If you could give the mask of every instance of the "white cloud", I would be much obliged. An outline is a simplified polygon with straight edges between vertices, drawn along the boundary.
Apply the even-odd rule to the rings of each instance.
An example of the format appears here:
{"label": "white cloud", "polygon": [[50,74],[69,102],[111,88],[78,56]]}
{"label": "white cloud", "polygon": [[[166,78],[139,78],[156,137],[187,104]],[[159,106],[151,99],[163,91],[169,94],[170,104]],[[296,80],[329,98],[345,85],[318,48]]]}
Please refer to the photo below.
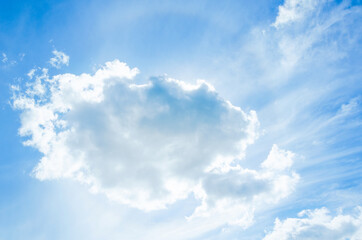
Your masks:
{"label": "white cloud", "polygon": [[[266,59],[266,77],[264,81],[270,81],[271,84],[284,84],[288,81],[294,81],[300,73],[311,71],[310,69],[334,69],[328,67],[347,56],[349,51],[353,51],[353,42],[358,42],[358,37],[348,26],[358,21],[360,9],[352,7],[348,1],[343,1],[338,4],[334,2],[322,0],[308,1],[297,1],[287,0],[278,8],[282,9],[287,8],[297,12],[299,17],[294,20],[289,20],[282,23],[280,19],[284,16],[281,10],[273,23],[274,27],[270,28],[266,37],[261,37],[263,46],[259,47],[262,51],[257,52]],[[309,79],[305,79],[305,85],[309,84]],[[325,88],[320,87],[319,92],[325,91]],[[268,51],[272,53],[270,56],[264,53]],[[272,46],[272,51],[269,50]]]}
{"label": "white cloud", "polygon": [[309,14],[314,10],[316,9],[317,5],[325,1],[323,0],[285,0],[283,5],[279,6],[279,9],[278,14],[275,21],[272,25],[278,28],[284,25],[302,20]]}
{"label": "white cloud", "polygon": [[[218,224],[230,223],[246,227],[252,224],[254,209],[266,203],[274,203],[292,193],[299,176],[289,169],[294,155],[290,152],[281,150],[275,145],[260,169],[245,169],[240,165],[248,145],[253,143],[257,136],[258,120],[254,110],[247,113],[220,97],[214,89],[207,82],[200,80],[194,85],[166,77],[151,78],[146,84],[136,84],[132,80],[139,70],[135,68],[131,69],[124,63],[116,60],[108,63],[93,75],[85,74],[78,75],[68,74],[57,75],[49,78],[45,69],[25,91],[19,91],[14,97],[14,108],[22,109],[20,135],[31,137],[24,144],[37,148],[44,156],[34,170],[35,177],[41,180],[64,178],[70,178],[89,185],[91,192],[104,194],[110,199],[142,210],[151,210],[164,208],[180,199],[184,199],[193,194],[201,203],[189,219],[212,216]],[[273,166],[274,161],[280,166]]]}
{"label": "white cloud", "polygon": [[333,217],[326,208],[311,210],[305,210],[299,213],[297,218],[288,218],[283,221],[276,219],[273,231],[268,234],[263,240],[288,240],[292,239],[297,240],[301,239],[306,240],[306,239],[313,240],[328,240],[332,239],[337,240],[342,240],[346,239],[355,240],[362,240],[362,208],[358,206],[353,214],[344,214],[340,213]]}
{"label": "white cloud", "polygon": [[54,54],[54,57],[51,58],[50,61],[49,61],[52,66],[59,69],[62,65],[64,65],[68,66],[69,64],[69,56],[65,54],[66,53],[59,51],[55,50],[51,52]]}
{"label": "white cloud", "polygon": [[1,61],[6,68],[8,67],[15,66],[13,65],[17,64],[17,62],[18,61],[9,59],[7,54],[5,53],[0,54],[2,55],[2,57]]}
{"label": "white cloud", "polygon": [[7,55],[4,53],[2,53],[2,60],[0,60],[4,63],[6,63],[8,60]]}
{"label": "white cloud", "polygon": [[31,79],[32,79],[36,71],[36,69],[32,69],[28,72],[27,76]]}
{"label": "white cloud", "polygon": [[262,163],[262,167],[280,170],[283,170],[292,166],[293,162],[294,155],[295,154],[290,151],[280,150],[276,144],[274,144],[266,160]]}

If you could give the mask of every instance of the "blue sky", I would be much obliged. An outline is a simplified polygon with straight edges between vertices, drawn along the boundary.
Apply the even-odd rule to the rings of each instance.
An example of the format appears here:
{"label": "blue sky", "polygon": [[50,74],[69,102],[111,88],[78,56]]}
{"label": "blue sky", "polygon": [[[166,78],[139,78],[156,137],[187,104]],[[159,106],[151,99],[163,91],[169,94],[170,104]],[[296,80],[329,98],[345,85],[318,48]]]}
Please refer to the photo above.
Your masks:
{"label": "blue sky", "polygon": [[293,0],[269,1],[1,1],[0,9],[0,239],[314,239],[361,239],[362,233],[362,163],[362,66],[362,14],[361,1]]}

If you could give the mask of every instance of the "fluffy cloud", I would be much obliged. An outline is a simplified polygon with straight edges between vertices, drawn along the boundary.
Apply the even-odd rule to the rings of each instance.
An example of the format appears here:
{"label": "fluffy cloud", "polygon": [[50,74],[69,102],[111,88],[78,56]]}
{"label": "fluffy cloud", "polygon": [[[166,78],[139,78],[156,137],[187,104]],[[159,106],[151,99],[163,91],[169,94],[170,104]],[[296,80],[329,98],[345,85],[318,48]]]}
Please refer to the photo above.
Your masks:
{"label": "fluffy cloud", "polygon": [[68,66],[69,64],[69,56],[65,54],[66,53],[59,51],[55,50],[52,52],[54,55],[55,56],[51,58],[49,62],[52,66],[59,69],[62,65],[64,65]]}
{"label": "fluffy cloud", "polygon": [[221,221],[227,222],[233,225],[238,225],[245,228],[250,226],[253,222],[254,211],[257,211],[267,205],[271,205],[288,196],[294,189],[299,179],[299,175],[289,169],[296,155],[291,152],[280,149],[274,144],[266,160],[261,163],[261,169],[257,170],[247,169],[243,168],[239,165],[224,173],[220,168],[216,169],[205,177],[202,184],[203,187],[201,196],[202,202],[200,206],[196,209],[194,214],[191,218],[197,216],[207,216],[205,217],[216,216]]}
{"label": "fluffy cloud", "polygon": [[220,223],[238,224],[246,227],[251,224],[255,207],[268,203],[274,203],[290,194],[293,190],[298,179],[298,175],[290,170],[294,155],[290,152],[281,150],[275,145],[266,161],[256,170],[244,168],[240,165],[244,157],[246,147],[257,139],[258,120],[254,110],[247,113],[220,97],[210,84],[204,81],[199,81],[194,85],[166,77],[152,78],[144,84],[137,84],[132,79],[140,71],[116,60],[108,63],[93,75],[85,74],[78,75],[66,74],[49,77],[45,68],[40,76],[34,76],[34,84],[29,84],[27,90],[19,90],[14,96],[13,104],[15,108],[22,110],[20,135],[29,137],[25,144],[36,148],[44,155],[34,170],[35,177],[41,180],[64,178],[74,179],[89,186],[91,192],[104,194],[110,199],[140,209],[146,210],[162,209],[178,200],[187,198],[191,194],[202,202],[189,219],[207,216],[218,216]]}
{"label": "fluffy cloud", "polygon": [[295,154],[290,151],[286,151],[278,148],[279,147],[275,144],[274,144],[267,158],[261,165],[265,168],[269,168],[273,169],[282,170],[291,167],[293,163],[292,159],[294,158]]}
{"label": "fluffy cloud", "polygon": [[357,207],[354,213],[350,215],[341,213],[333,217],[326,208],[311,210],[304,210],[298,214],[299,218],[288,218],[283,221],[276,219],[273,231],[266,236],[263,240],[276,240],[303,239],[328,240],[332,239],[339,240],[347,239],[354,240],[358,240],[362,239],[362,207]]}
{"label": "fluffy cloud", "polygon": [[306,14],[307,15],[314,10],[315,10],[319,3],[324,2],[324,0],[285,0],[283,5],[279,5],[279,11],[275,21],[272,26],[278,27],[277,28],[290,23],[299,21],[305,18]]}

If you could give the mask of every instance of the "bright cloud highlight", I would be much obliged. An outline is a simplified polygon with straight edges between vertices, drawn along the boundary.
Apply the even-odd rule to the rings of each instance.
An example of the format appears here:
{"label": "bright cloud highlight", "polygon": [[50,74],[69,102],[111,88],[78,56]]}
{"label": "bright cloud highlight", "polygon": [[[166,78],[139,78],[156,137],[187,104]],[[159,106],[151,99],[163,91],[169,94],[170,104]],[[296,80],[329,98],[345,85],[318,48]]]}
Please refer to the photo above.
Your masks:
{"label": "bright cloud highlight", "polygon": [[342,240],[347,239],[354,240],[358,240],[362,239],[362,208],[358,206],[353,214],[337,214],[336,216],[332,216],[327,208],[316,209],[314,210],[305,210],[299,213],[297,218],[288,218],[283,221],[276,219],[273,231],[266,236],[263,240],[303,240],[307,239],[312,240],[331,240],[329,239]]}
{"label": "bright cloud highlight", "polygon": [[283,5],[279,5],[279,11],[275,21],[272,26],[278,27],[277,28],[290,23],[299,21],[303,19],[307,15],[314,11],[318,4],[325,2],[323,1],[325,0],[286,0]]}

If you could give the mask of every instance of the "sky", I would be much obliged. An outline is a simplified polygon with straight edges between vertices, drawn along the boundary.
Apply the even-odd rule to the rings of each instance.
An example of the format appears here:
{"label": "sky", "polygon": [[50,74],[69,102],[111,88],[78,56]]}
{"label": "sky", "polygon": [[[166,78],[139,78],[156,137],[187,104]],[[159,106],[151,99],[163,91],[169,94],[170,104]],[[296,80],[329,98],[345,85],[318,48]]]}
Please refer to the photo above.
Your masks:
{"label": "sky", "polygon": [[78,239],[152,239],[169,240],[194,239],[287,240],[292,239],[339,240],[362,240],[362,2],[358,0],[316,0],[252,1],[245,0],[205,1],[182,1],[48,0],[0,1],[0,240],[11,239]]}

